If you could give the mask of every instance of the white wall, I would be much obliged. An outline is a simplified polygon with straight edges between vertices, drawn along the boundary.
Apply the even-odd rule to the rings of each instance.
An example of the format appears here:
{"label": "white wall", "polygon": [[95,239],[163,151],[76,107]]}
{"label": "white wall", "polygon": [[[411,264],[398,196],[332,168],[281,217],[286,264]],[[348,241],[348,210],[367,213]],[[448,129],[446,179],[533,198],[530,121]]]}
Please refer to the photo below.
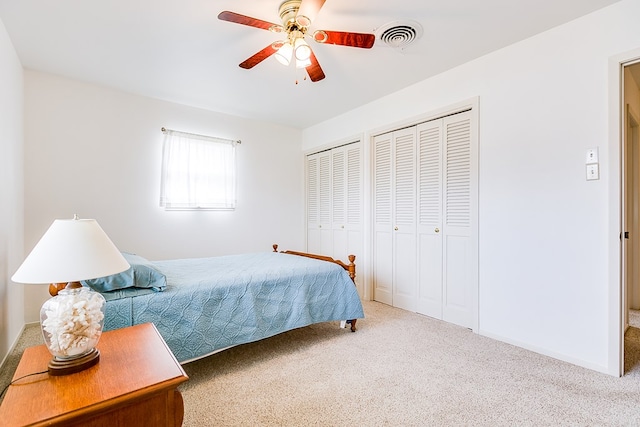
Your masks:
{"label": "white wall", "polygon": [[[608,259],[617,236],[610,237],[609,214],[610,180],[619,180],[620,171],[607,169],[611,147],[608,140],[608,77],[609,58],[640,46],[640,1],[626,0],[491,54],[303,131],[303,149],[307,150],[363,131],[367,142],[372,129],[395,124],[479,95],[479,162],[479,319],[480,333],[614,375],[615,355],[609,351],[609,290],[620,285],[609,280],[610,269],[620,268]],[[601,180],[586,182],[585,177],[586,149],[599,147]]]}
{"label": "white wall", "polygon": [[[81,217],[96,219],[119,249],[140,254],[151,260],[209,256],[258,251],[270,251],[272,243],[279,243],[281,248],[304,249],[303,161],[300,149],[301,131],[142,97],[38,72],[25,71],[25,247],[30,250],[55,218],[71,218],[75,212]],[[164,127],[184,131],[241,140],[237,150],[238,164],[238,206],[234,212],[194,211],[165,211],[159,207],[160,165],[163,135],[160,129]],[[27,320],[37,320],[39,307],[48,295],[44,286],[27,286]]]}
{"label": "white wall", "polygon": [[23,285],[12,283],[10,278],[23,260],[23,89],[23,72],[21,64],[3,24],[0,20],[0,363],[3,361],[19,335],[24,325],[24,296]]}

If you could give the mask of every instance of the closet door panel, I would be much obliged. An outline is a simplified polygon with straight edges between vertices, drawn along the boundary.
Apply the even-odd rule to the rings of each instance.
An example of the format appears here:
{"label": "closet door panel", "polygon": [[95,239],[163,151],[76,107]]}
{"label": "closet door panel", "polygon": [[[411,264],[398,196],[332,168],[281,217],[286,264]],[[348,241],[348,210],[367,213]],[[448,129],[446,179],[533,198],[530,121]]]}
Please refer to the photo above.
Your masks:
{"label": "closet door panel", "polygon": [[467,327],[472,327],[473,311],[471,293],[474,285],[473,276],[473,261],[470,256],[472,245],[472,217],[476,210],[475,201],[472,197],[473,173],[472,175],[471,118],[470,111],[443,119],[444,141],[445,152],[443,166],[444,225],[443,223],[444,240],[443,249],[444,253],[443,286],[444,297],[443,302],[443,320]]}
{"label": "closet door panel", "polygon": [[311,253],[322,254],[331,254],[333,249],[331,225],[332,210],[333,206],[332,201],[332,175],[331,152],[322,152],[307,157],[307,251]]}
{"label": "closet door panel", "polygon": [[393,306],[414,311],[416,307],[417,283],[417,270],[416,209],[416,166],[415,162],[416,150],[416,127],[393,132],[393,139],[394,154],[393,159],[393,220],[394,226],[393,269]]}
{"label": "closet door panel", "polygon": [[471,289],[469,285],[471,281],[470,268],[469,270],[471,249],[468,237],[454,236],[448,236],[446,240],[446,257],[447,261],[444,273],[446,277],[446,285],[444,303],[445,310],[443,320],[465,327],[471,327],[472,321],[470,306],[472,301]]}
{"label": "closet door panel", "polygon": [[[343,146],[306,156],[307,252],[316,254],[325,255],[348,262],[348,255],[354,254],[364,260],[363,247],[363,172],[362,143],[357,141]],[[363,292],[362,285],[359,284],[360,277],[356,276],[356,282],[359,292]]]}
{"label": "closet door panel", "polygon": [[332,197],[332,162],[331,151],[319,153],[319,223],[318,232],[320,236],[319,240],[320,245],[318,254],[331,254],[333,249],[332,232],[332,223],[331,221],[333,208]]}
{"label": "closet door panel", "polygon": [[307,252],[321,254],[322,240],[321,242],[322,237],[321,230],[317,228],[308,228],[307,239]]}
{"label": "closet door panel", "polygon": [[331,149],[332,175],[331,174],[332,203],[332,208],[331,223],[333,239],[331,250],[325,254],[337,259],[344,259],[344,255],[342,252],[346,250],[347,238],[345,227],[346,221],[346,179],[346,166],[345,151],[344,147]]}
{"label": "closet door panel", "polygon": [[332,257],[335,259],[339,259],[348,262],[347,257],[349,237],[346,230],[338,230],[334,229],[332,232],[331,251],[325,252],[321,255],[327,255]]}
{"label": "closet door panel", "polygon": [[373,239],[373,286],[374,300],[392,305],[393,281],[393,252],[392,193],[392,134],[388,133],[374,137],[373,144],[373,183],[374,187],[373,196],[373,224],[374,228]]}
{"label": "closet door panel", "polygon": [[442,119],[418,125],[417,130],[418,145],[417,149],[418,199],[417,203],[418,213],[417,217],[418,251],[418,298],[416,312],[436,318],[442,319],[443,294],[442,289],[442,270],[443,266],[442,241],[442,181],[441,177],[442,169]]}
{"label": "closet door panel", "polygon": [[416,239],[415,234],[397,232],[394,237],[393,260],[393,306],[412,311],[416,311],[416,286],[417,282],[416,265]]}
{"label": "closet door panel", "polygon": [[319,199],[319,156],[316,154],[307,157],[306,165],[307,191],[307,251],[313,253],[319,253],[321,249],[321,233],[319,215],[320,204]]}
{"label": "closet door panel", "polygon": [[[333,150],[334,185],[333,209],[334,215],[333,225],[334,241],[333,257],[347,262],[349,254],[353,254],[357,256],[362,256],[363,247],[362,242],[363,236],[362,231],[363,223],[362,219],[363,197],[362,146],[359,141]],[[335,208],[340,203],[340,209]]]}
{"label": "closet door panel", "polygon": [[374,271],[373,283],[374,287],[374,300],[387,304],[393,305],[393,269],[391,261],[393,258],[393,241],[391,233],[387,232],[374,233],[376,243],[374,247],[374,257],[373,261]]}
{"label": "closet door panel", "polygon": [[442,286],[443,280],[443,276],[442,272],[443,266],[442,241],[441,236],[436,236],[422,233],[419,237],[419,246],[418,250],[420,258],[418,270],[419,280],[419,291],[416,312],[439,319],[443,318],[443,290]]}
{"label": "closet door panel", "polygon": [[[345,255],[342,255],[339,259],[343,260],[344,262],[348,262],[348,255],[352,254],[356,256],[356,264],[358,260],[364,258],[363,253],[364,248],[363,243],[363,234],[361,230],[351,229],[346,232],[346,246],[343,248],[346,248]],[[360,283],[357,277],[356,283]]]}

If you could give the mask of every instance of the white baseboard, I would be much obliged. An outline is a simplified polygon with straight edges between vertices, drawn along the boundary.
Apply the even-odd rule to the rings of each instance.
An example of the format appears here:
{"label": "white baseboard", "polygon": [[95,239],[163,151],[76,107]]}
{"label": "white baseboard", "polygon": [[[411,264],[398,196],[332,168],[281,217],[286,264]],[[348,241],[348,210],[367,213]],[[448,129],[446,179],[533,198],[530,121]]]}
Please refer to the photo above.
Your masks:
{"label": "white baseboard", "polygon": [[26,326],[24,323],[20,331],[15,338],[14,341],[3,358],[0,364],[0,370],[4,370],[5,366],[4,366],[9,356],[14,350],[18,342],[25,330]]}
{"label": "white baseboard", "polygon": [[15,349],[19,340],[22,336],[27,326],[32,325],[37,325],[40,323],[38,322],[30,322],[23,324],[23,325],[20,331],[17,335],[14,341],[8,350],[7,354],[5,355],[0,363],[0,370],[4,369],[5,366],[4,366],[9,356]]}
{"label": "white baseboard", "polygon": [[616,376],[609,371],[608,366],[605,366],[592,363],[563,354],[551,351],[520,341],[507,338],[481,330],[477,334],[509,344],[546,356],[576,365],[588,369],[609,375]]}

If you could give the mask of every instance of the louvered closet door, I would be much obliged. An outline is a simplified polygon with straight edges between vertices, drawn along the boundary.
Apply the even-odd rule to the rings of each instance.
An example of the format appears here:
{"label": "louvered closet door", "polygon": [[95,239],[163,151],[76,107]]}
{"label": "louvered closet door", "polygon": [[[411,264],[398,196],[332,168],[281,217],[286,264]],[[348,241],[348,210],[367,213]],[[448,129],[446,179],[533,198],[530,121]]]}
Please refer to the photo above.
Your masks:
{"label": "louvered closet door", "polygon": [[418,166],[418,225],[417,229],[418,249],[418,293],[417,312],[442,320],[443,304],[443,282],[442,278],[443,264],[442,193],[442,151],[443,123],[441,119],[422,124],[417,126],[418,144],[417,162]]}
{"label": "louvered closet door", "polygon": [[393,270],[392,266],[393,258],[392,187],[392,144],[393,134],[389,133],[373,137],[373,183],[374,187],[373,196],[373,223],[374,227],[373,244],[373,280],[374,300],[391,305],[393,304]]}
{"label": "louvered closet door", "polygon": [[477,301],[477,136],[473,134],[472,111],[467,111],[380,136],[374,137],[374,240],[374,299],[398,307],[414,311],[466,327],[474,327],[475,306]]}
{"label": "louvered closet door", "polygon": [[476,232],[473,219],[477,211],[476,193],[473,169],[473,148],[471,144],[471,112],[466,112],[422,124],[418,126],[418,229],[418,269],[419,285],[418,312],[466,327],[473,327],[473,292],[476,285],[474,261],[474,236]]}
{"label": "louvered closet door", "polygon": [[319,156],[315,154],[307,156],[306,163],[306,169],[307,223],[307,250],[310,252],[320,248],[321,244],[320,238],[319,201]]}
{"label": "louvered closet door", "polygon": [[332,165],[331,152],[329,151],[307,156],[307,250],[312,253],[323,254],[330,254],[333,249],[331,224],[332,208]]}
{"label": "louvered closet door", "polygon": [[344,147],[342,147],[331,150],[332,166],[332,234],[333,238],[331,252],[324,254],[339,259],[344,259],[345,255],[339,252],[346,251],[348,239],[345,228],[346,218],[346,157]]}
{"label": "louvered closet door", "polygon": [[473,327],[474,310],[472,306],[474,299],[473,292],[476,285],[475,274],[475,243],[477,208],[475,170],[475,152],[472,146],[471,123],[471,111],[454,115],[443,119],[444,140],[443,177],[443,275],[443,320],[467,327]]}
{"label": "louvered closet door", "polygon": [[416,262],[416,176],[415,159],[416,129],[414,127],[374,137],[374,299],[400,308],[414,311],[416,306],[417,281]]}
{"label": "louvered closet door", "polygon": [[346,262],[350,253],[361,257],[363,252],[362,193],[363,186],[362,182],[363,178],[362,145],[359,141],[332,150],[333,168],[333,216],[332,220],[333,236],[333,249],[332,256]]}
{"label": "louvered closet door", "polygon": [[393,132],[393,168],[392,180],[393,190],[392,214],[393,222],[393,306],[408,310],[415,311],[417,304],[417,269],[416,210],[416,127]]}

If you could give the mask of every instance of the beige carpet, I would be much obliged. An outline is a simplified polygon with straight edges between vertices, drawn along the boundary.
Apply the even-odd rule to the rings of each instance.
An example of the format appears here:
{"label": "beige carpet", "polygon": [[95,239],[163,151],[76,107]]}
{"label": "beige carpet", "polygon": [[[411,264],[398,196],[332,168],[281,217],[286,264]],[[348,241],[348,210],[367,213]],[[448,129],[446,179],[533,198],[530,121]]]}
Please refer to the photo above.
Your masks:
{"label": "beige carpet", "polygon": [[[313,325],[255,343],[239,346],[184,366],[191,379],[180,388],[185,401],[185,426],[421,426],[426,425],[521,426],[525,425],[618,426],[640,425],[640,331],[631,329],[626,342],[626,375],[621,379],[591,371],[474,334],[469,330],[374,302],[364,302],[366,319],[358,321],[359,330],[355,334],[337,327],[337,323]],[[38,328],[28,327],[18,346],[31,345],[41,342]],[[21,350],[17,348],[0,376],[0,384],[4,385]]]}

